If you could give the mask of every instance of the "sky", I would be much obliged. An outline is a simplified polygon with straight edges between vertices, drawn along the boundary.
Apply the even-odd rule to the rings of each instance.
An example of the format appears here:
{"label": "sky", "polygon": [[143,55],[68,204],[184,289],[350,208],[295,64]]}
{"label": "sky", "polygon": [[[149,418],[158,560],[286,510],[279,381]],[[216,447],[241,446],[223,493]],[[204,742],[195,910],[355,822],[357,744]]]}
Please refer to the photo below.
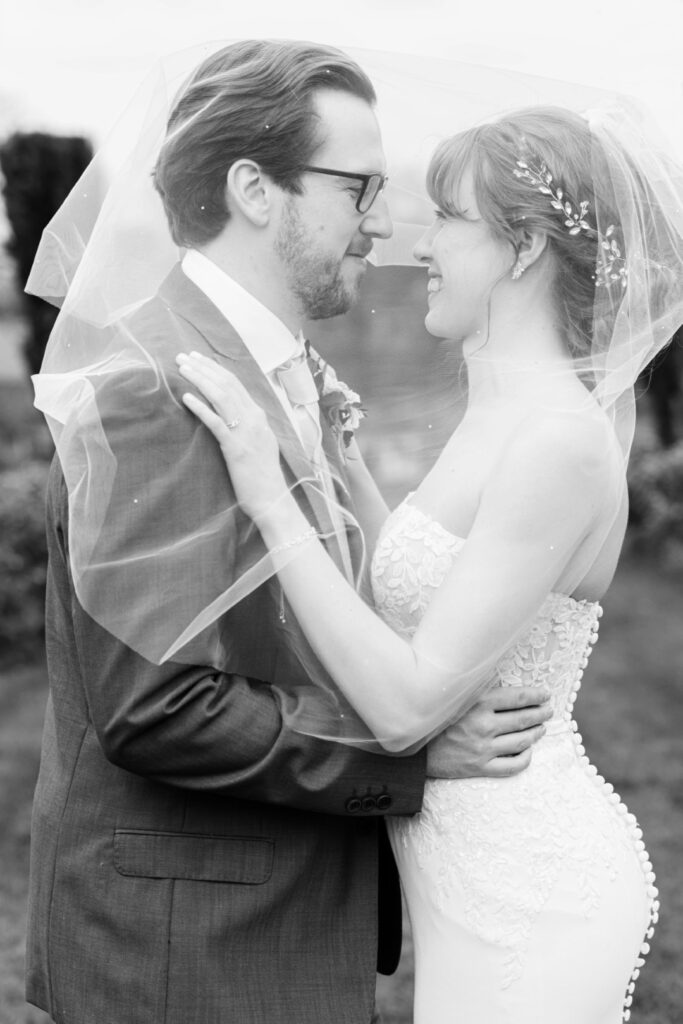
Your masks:
{"label": "sky", "polygon": [[99,144],[136,88],[163,55],[206,41],[256,36],[314,39],[342,46],[357,46],[470,61],[614,88],[643,97],[655,110],[661,124],[683,154],[683,66],[680,59],[683,36],[683,0],[461,0],[251,0],[77,0],[0,0],[0,138],[12,130],[44,130],[65,133],[85,133]]}

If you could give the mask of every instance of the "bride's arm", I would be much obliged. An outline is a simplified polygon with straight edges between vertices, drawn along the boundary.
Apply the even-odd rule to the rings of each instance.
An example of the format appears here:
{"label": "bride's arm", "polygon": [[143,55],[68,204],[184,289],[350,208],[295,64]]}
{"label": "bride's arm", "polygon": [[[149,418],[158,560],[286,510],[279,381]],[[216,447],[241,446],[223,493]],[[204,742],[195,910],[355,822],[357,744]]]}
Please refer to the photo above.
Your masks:
{"label": "bride's arm", "polygon": [[[401,638],[363,603],[315,539],[302,544],[278,574],[299,623],[322,663],[382,744],[389,750],[400,750],[425,739],[473,703],[500,656],[531,621],[591,529],[603,497],[600,469],[604,462],[595,425],[573,416],[570,422],[552,417],[518,432],[484,492],[474,526],[448,577],[436,592],[411,643]],[[185,402],[217,436],[241,504],[257,522],[268,549],[287,548],[310,529],[308,521],[284,487],[276,445],[263,414],[240,387],[226,392],[224,370],[217,387],[214,370],[183,366],[183,374],[203,391],[221,415],[217,415],[192,395]],[[238,417],[241,427],[230,431],[224,424]]]}
{"label": "bride's arm", "polygon": [[367,552],[373,552],[381,529],[389,513],[389,509],[364,461],[357,443],[354,438],[345,450],[346,458],[346,471],[357,517],[364,535]]}

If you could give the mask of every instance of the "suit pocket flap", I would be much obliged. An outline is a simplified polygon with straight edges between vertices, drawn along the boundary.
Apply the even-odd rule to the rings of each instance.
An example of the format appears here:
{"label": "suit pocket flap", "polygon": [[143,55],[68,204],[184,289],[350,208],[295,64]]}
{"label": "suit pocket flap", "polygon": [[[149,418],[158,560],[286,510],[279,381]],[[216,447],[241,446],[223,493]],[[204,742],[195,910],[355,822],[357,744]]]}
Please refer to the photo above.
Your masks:
{"label": "suit pocket flap", "polygon": [[171,878],[204,881],[227,882],[242,884],[261,884],[267,881],[272,873],[274,841],[268,839],[138,830],[116,830],[114,834],[114,859],[116,868],[122,875],[155,878]]}

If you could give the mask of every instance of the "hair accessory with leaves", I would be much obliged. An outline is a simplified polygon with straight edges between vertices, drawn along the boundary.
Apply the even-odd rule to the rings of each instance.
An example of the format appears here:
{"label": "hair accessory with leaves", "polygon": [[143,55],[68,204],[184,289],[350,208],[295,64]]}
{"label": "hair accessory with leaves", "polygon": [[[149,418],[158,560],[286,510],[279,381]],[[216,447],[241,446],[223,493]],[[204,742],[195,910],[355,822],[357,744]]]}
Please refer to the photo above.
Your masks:
{"label": "hair accessory with leaves", "polygon": [[627,286],[628,269],[620,248],[614,236],[616,229],[614,224],[610,225],[602,236],[591,226],[586,217],[590,205],[588,201],[581,201],[577,211],[567,199],[562,188],[553,185],[553,176],[543,161],[538,166],[518,158],[517,167],[513,172],[516,177],[527,181],[541,193],[550,197],[550,205],[564,216],[564,224],[568,229],[569,235],[577,235],[583,230],[598,237],[599,255],[594,276],[596,287],[611,288],[613,283],[620,282],[623,289]]}
{"label": "hair accessory with leaves", "polygon": [[585,219],[589,206],[589,201],[580,201],[578,212],[566,198],[562,189],[558,187],[553,188],[553,178],[545,163],[541,163],[540,167],[534,166],[520,159],[516,161],[519,170],[515,169],[513,173],[516,177],[526,180],[543,194],[550,196],[551,206],[565,216],[564,225],[569,228],[569,235],[577,235],[582,229],[590,232],[591,226]]}
{"label": "hair accessory with leaves", "polygon": [[628,277],[628,269],[620,248],[614,236],[616,230],[614,225],[610,225],[599,241],[599,255],[596,267],[595,279],[596,287],[603,287],[610,288],[612,284],[620,282],[622,288],[626,289]]}

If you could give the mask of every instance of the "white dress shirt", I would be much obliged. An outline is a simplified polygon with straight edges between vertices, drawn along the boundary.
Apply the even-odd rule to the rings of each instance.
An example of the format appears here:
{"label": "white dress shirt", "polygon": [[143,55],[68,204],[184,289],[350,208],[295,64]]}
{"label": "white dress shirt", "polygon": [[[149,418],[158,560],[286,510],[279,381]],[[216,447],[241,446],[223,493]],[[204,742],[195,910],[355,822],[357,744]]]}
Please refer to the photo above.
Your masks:
{"label": "white dress shirt", "polygon": [[295,337],[278,317],[208,258],[196,250],[188,250],[182,261],[182,268],[187,277],[200,289],[227,319],[239,335],[253,358],[268,380],[300,439],[301,434],[292,405],[275,372],[278,367],[299,353],[303,344],[303,336]]}

